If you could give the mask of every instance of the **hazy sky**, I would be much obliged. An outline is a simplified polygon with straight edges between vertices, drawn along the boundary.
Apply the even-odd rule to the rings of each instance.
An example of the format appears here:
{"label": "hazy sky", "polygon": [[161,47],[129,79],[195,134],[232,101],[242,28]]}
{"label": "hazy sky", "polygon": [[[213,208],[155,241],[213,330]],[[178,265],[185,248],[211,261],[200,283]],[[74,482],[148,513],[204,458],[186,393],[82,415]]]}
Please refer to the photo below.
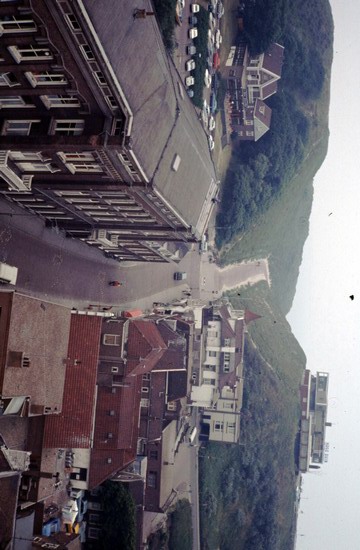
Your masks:
{"label": "hazy sky", "polygon": [[[303,489],[298,524],[297,550],[360,550],[360,429],[359,425],[360,413],[360,125],[358,121],[360,113],[360,74],[359,70],[360,48],[360,1],[331,0],[335,29],[334,56],[332,71],[330,116],[330,140],[327,158],[314,180],[314,200],[310,223],[310,235],[306,242],[294,303],[288,318],[294,333],[306,353],[308,367],[313,372],[327,370],[330,374],[328,420],[334,424],[327,430],[326,440],[330,443],[329,462],[320,469],[303,475]],[[352,302],[349,297],[352,293],[356,297]]]}

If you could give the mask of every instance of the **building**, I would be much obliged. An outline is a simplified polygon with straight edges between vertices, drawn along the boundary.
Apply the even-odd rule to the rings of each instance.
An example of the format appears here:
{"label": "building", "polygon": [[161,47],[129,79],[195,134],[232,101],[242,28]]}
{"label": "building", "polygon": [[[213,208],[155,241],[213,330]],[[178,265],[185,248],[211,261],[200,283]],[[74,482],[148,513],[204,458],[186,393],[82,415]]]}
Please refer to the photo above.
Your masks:
{"label": "building", "polygon": [[200,440],[208,440],[229,443],[235,443],[239,441],[240,435],[240,412],[242,407],[243,387],[244,382],[243,369],[244,340],[247,323],[260,317],[248,311],[235,310],[228,304],[220,304],[207,313],[202,335],[202,358],[199,372],[194,375],[190,398],[191,405],[202,409],[202,425]]}
{"label": "building", "polygon": [[316,376],[312,375],[309,369],[305,369],[302,382],[300,388],[301,410],[300,433],[299,468],[301,472],[305,472],[312,468],[327,461],[328,455],[327,443],[325,443],[326,431],[326,427],[332,426],[327,421],[327,409],[328,405],[327,400],[329,380],[329,374],[325,372],[317,372]]}
{"label": "building", "polygon": [[1,309],[0,330],[1,351],[0,356],[0,425],[2,416],[31,416],[58,414],[62,410],[62,406],[71,312],[68,308],[12,292],[0,292],[0,305]]}
{"label": "building", "polygon": [[119,261],[175,261],[179,255],[170,243],[194,242],[200,239],[205,230],[218,188],[205,134],[182,84],[163,47],[154,18],[133,21],[133,4],[125,0],[108,0],[105,4],[88,0],[63,1],[43,0],[21,0],[1,3],[0,14],[2,72],[0,76],[0,192],[25,209],[42,217],[48,225],[62,229],[70,236],[81,239]]}
{"label": "building", "polygon": [[284,54],[284,47],[275,42],[266,52],[252,57],[246,44],[231,47],[224,72],[227,83],[226,107],[228,120],[231,131],[236,133],[240,140],[246,140],[257,141],[269,130],[271,122],[271,110],[264,101],[277,92],[278,82],[281,77]]}

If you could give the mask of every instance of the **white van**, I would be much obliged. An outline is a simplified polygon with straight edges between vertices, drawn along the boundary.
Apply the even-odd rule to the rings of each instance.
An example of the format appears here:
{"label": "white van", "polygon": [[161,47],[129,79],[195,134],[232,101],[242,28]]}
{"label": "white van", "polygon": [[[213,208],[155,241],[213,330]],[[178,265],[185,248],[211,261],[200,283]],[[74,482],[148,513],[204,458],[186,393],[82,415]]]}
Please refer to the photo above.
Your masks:
{"label": "white van", "polygon": [[200,5],[196,3],[192,3],[194,4],[191,4],[191,12],[194,13],[198,13],[200,9]]}
{"label": "white van", "polygon": [[15,285],[17,280],[18,268],[13,266],[11,266],[5,263],[0,263],[0,283],[6,284],[10,284]]}
{"label": "white van", "polygon": [[195,426],[190,430],[189,437],[189,441],[190,445],[192,445],[195,439],[197,433],[197,429]]}
{"label": "white van", "polygon": [[196,38],[198,35],[198,29],[195,27],[189,29],[189,38],[192,39]]}

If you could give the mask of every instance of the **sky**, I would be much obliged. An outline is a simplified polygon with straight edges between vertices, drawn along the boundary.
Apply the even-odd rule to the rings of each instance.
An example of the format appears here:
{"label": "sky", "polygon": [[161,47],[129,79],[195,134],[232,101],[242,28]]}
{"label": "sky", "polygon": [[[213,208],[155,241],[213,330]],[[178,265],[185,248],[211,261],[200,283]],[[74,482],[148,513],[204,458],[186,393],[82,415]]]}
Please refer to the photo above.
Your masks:
{"label": "sky", "polygon": [[330,0],[335,25],[334,56],[331,79],[330,134],[328,154],[314,181],[314,198],[310,222],[309,236],[305,244],[294,303],[287,318],[307,357],[307,366],[312,372],[323,371],[330,373],[328,398],[329,403],[327,420],[333,424],[327,430],[326,439],[330,445],[329,461],[319,469],[303,475],[303,487],[298,521],[296,550],[360,550],[359,516],[360,506],[360,256],[360,126],[358,122],[360,99],[360,35],[359,31],[360,5],[359,1]]}

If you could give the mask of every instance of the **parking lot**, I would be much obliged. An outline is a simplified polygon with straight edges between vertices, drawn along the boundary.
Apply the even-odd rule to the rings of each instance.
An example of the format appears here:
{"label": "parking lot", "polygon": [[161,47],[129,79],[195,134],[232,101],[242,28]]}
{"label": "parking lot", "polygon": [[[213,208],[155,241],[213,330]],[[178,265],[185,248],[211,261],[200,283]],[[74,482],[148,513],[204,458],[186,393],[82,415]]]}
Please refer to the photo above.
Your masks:
{"label": "parking lot", "polygon": [[201,53],[194,51],[194,41],[190,36],[197,33],[196,22],[197,24],[196,15],[201,7],[209,11],[208,50],[207,67],[203,87],[203,109],[197,109],[208,137],[210,151],[214,148],[213,133],[215,129],[215,119],[214,115],[216,110],[216,79],[215,74],[217,69],[215,60],[220,59],[218,54],[222,39],[219,28],[220,17],[217,17],[223,10],[221,2],[217,0],[193,2],[186,0],[178,0],[177,8],[178,22],[175,35],[176,49],[173,55],[175,63],[181,78],[187,89],[189,96],[192,97],[192,85],[194,77],[192,71]]}

